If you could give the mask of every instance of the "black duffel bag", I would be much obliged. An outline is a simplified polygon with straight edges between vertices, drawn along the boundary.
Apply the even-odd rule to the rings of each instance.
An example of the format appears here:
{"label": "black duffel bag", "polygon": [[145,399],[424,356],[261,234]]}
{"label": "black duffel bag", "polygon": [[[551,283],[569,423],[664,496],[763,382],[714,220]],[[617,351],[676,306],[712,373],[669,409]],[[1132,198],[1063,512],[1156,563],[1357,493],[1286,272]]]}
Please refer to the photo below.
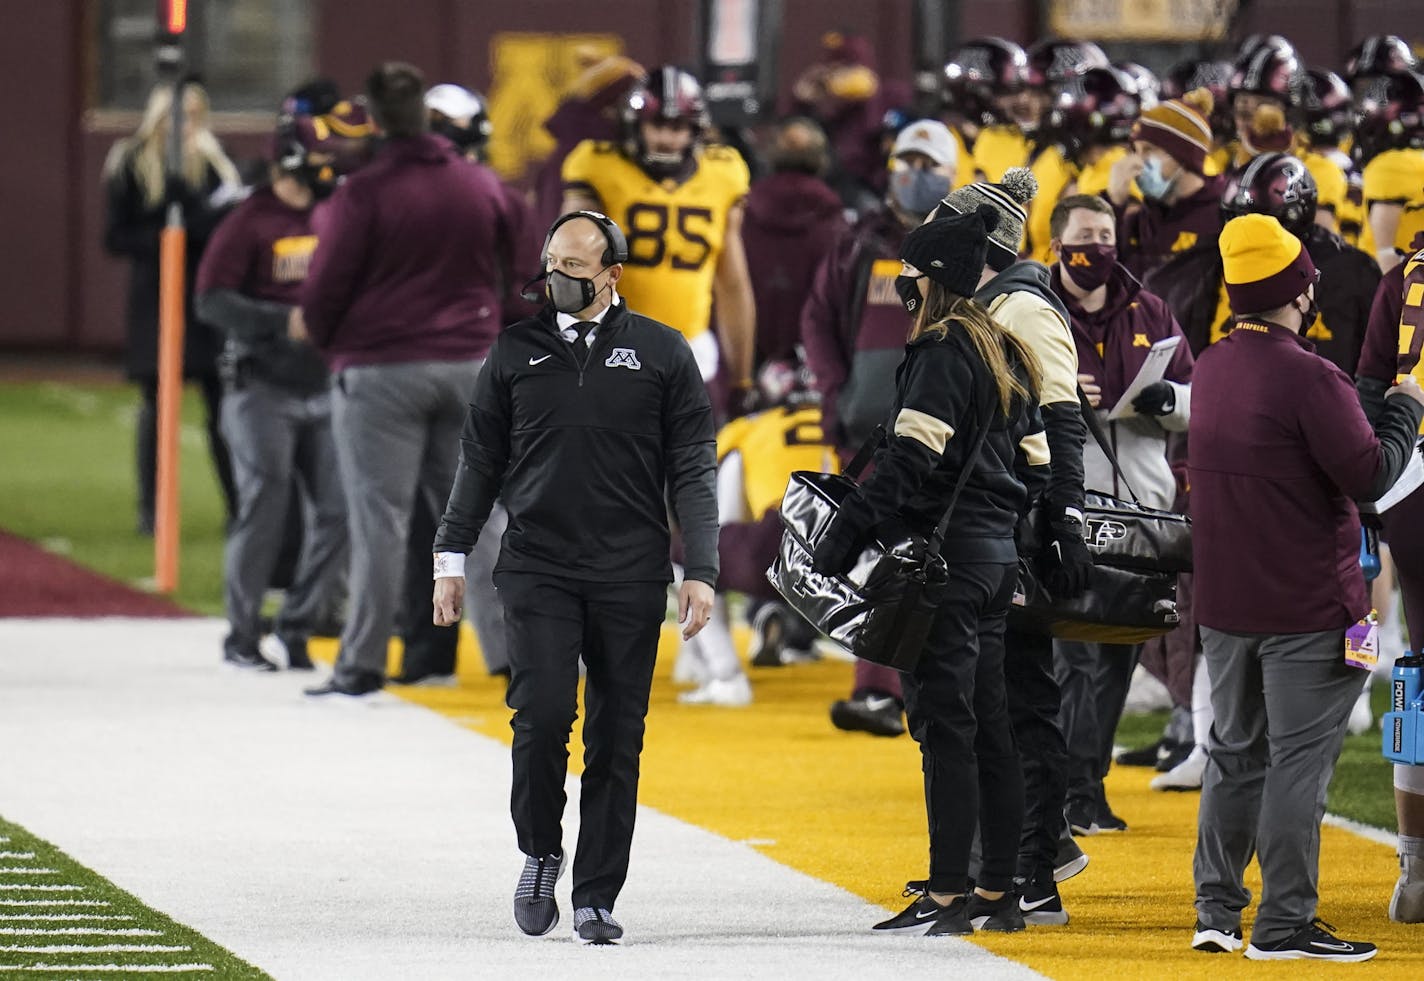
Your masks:
{"label": "black duffel bag", "polygon": [[1051,542],[1044,517],[1036,507],[1021,524],[1018,536],[1020,578],[1009,614],[1010,628],[1051,635],[1060,640],[1134,645],[1170,632],[1181,621],[1177,609],[1177,576],[1192,570],[1190,517],[1140,505],[1092,409],[1079,392],[1086,424],[1132,499],[1128,501],[1095,490],[1085,493],[1084,539],[1095,561],[1085,592],[1077,597],[1058,599],[1044,586],[1037,562]]}
{"label": "black duffel bag", "polygon": [[948,573],[940,548],[956,503],[976,463],[990,427],[981,427],[940,522],[928,540],[916,534],[900,521],[882,522],[848,573],[829,577],[815,570],[811,555],[844,501],[856,488],[855,480],[886,433],[880,426],[846,469],[849,476],[800,471],[792,473],[779,510],[784,529],[777,556],[767,573],[768,580],[793,609],[849,652],[862,659],[907,672],[914,669],[922,653],[936,609],[946,597]]}

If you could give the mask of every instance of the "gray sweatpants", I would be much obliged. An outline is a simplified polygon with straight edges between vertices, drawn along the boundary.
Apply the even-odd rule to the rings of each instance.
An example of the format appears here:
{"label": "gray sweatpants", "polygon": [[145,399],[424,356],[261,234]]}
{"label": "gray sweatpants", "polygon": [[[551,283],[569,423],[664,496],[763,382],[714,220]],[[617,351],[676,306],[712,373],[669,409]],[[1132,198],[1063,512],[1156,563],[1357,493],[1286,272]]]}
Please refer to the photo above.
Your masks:
{"label": "gray sweatpants", "polygon": [[1343,663],[1344,630],[1288,635],[1234,634],[1201,627],[1215,719],[1208,744],[1210,758],[1204,775],[1194,867],[1197,912],[1201,922],[1216,929],[1239,929],[1242,911],[1252,898],[1242,879],[1254,852],[1258,856],[1264,884],[1251,941],[1268,944],[1286,938],[1317,916],[1320,830],[1328,788],[1342,745],[1349,714],[1360,690],[1362,674]]}
{"label": "gray sweatpants", "polygon": [[415,495],[425,495],[433,514],[443,514],[460,455],[459,434],[482,361],[418,362],[345,368],[338,373],[333,391],[333,420],[339,464],[348,499],[351,548],[349,610],[334,674],[340,683],[385,675],[387,649],[401,600],[405,550]]}
{"label": "gray sweatpants", "polygon": [[297,567],[276,622],[277,634],[305,638],[339,586],[345,571],[347,536],[345,499],[337,470],[331,426],[331,399],[326,391],[305,397],[260,380],[251,380],[236,388],[228,387],[221,402],[221,428],[230,450],[238,496],[238,512],[226,542],[224,596],[231,632],[224,646],[241,650],[255,650],[261,635],[260,618],[263,599],[283,546],[292,481],[296,477],[302,495],[304,536]]}

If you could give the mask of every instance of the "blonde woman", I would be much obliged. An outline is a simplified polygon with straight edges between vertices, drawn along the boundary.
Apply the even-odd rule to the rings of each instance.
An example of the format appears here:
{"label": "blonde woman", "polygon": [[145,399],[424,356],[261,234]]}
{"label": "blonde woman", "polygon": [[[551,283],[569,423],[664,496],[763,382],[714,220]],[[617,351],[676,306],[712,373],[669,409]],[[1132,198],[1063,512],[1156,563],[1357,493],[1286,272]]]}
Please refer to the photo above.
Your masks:
{"label": "blonde woman", "polygon": [[[1037,403],[1040,369],[1037,357],[972,299],[986,260],[989,233],[998,225],[998,212],[986,204],[975,211],[929,222],[909,232],[900,254],[905,268],[895,285],[915,321],[897,381],[893,435],[876,457],[874,473],[845,502],[813,554],[817,570],[832,575],[848,572],[876,527],[893,518],[928,536],[949,508],[957,481],[969,470],[942,543],[950,578],[917,667],[902,675],[910,731],[921,747],[930,842],[928,880],[909,883],[906,894],[917,896],[904,912],[875,926],[878,931],[935,935],[969,934],[976,929],[1015,931],[1025,928],[1013,883],[1024,811],[1023,777],[1007,709],[1003,664],[1006,615],[1017,580],[1015,530],[1021,515],[1047,482],[1049,452]],[[976,823],[982,831],[982,867],[972,893],[968,881],[970,850]]]}
{"label": "blonde woman", "polygon": [[208,236],[242,187],[238,172],[209,128],[209,100],[203,87],[191,82],[184,86],[183,163],[181,174],[170,174],[166,164],[172,113],[172,87],[156,86],[151,92],[137,133],[114,144],[103,169],[108,205],[104,242],[107,252],[130,259],[130,278],[127,313],[126,375],[139,386],[142,399],[137,425],[138,527],[141,534],[153,533],[155,473],[159,271],[159,238],[170,199],[182,201],[188,230],[186,327],[184,351],[184,377],[199,384],[206,404],[209,446],[230,517],[235,511],[235,496],[227,447],[218,430],[220,391],[217,363],[222,337],[194,317],[191,292],[194,275]]}

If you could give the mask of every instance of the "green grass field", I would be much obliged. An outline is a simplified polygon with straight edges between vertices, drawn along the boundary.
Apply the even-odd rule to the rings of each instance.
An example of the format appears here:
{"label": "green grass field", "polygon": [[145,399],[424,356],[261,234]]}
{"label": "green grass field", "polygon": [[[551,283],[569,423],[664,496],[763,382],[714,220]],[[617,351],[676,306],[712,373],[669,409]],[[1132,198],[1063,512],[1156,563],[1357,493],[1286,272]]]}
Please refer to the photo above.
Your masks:
{"label": "green grass field", "polygon": [[178,975],[220,979],[270,979],[269,975],[152,908],[22,828],[0,818],[0,977],[30,976],[34,974],[102,976],[106,965],[120,965],[125,974]]}
{"label": "green grass field", "polygon": [[[108,576],[132,584],[141,584],[153,574],[153,540],[137,535],[133,454],[133,419],[138,400],[134,388],[122,384],[82,386],[55,382],[0,383],[0,527],[40,543]],[[200,402],[191,390],[185,400],[182,485],[183,529],[180,583],[174,599],[182,606],[206,614],[221,616],[223,511],[203,436]],[[1348,738],[1330,795],[1331,812],[1380,828],[1394,828],[1391,770],[1380,754],[1378,732]],[[1130,747],[1155,741],[1166,719],[1162,713],[1125,718],[1117,740]],[[1376,716],[1385,709],[1386,686],[1375,686]]]}

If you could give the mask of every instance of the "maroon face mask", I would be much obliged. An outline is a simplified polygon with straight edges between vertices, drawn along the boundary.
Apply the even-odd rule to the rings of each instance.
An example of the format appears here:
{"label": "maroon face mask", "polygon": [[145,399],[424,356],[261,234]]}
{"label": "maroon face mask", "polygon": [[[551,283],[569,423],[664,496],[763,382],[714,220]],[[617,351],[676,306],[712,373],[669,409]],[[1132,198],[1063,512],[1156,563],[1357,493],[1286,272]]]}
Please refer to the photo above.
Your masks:
{"label": "maroon face mask", "polygon": [[1060,265],[1064,273],[1081,289],[1093,290],[1107,282],[1117,261],[1117,248],[1113,245],[1095,243],[1083,245],[1062,245]]}

